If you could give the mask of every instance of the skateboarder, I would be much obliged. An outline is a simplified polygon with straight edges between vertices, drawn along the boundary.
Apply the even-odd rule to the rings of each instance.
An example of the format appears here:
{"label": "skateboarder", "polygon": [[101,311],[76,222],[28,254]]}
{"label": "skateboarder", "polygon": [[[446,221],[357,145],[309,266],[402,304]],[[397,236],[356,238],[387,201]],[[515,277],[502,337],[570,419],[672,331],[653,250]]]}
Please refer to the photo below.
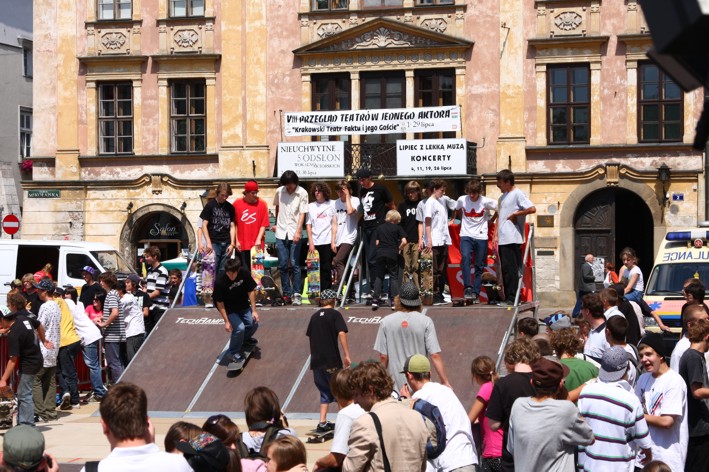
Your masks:
{"label": "skateboarder", "polygon": [[321,291],[321,308],[312,315],[306,333],[309,338],[310,344],[311,360],[310,367],[313,372],[314,382],[320,394],[320,421],[316,429],[317,432],[326,432],[334,429],[334,424],[327,421],[327,415],[328,405],[336,401],[330,389],[330,381],[333,373],[342,368],[343,364],[337,344],[339,339],[344,355],[344,368],[349,367],[351,363],[347,339],[347,326],[340,312],[334,309],[338,293],[331,289]]}
{"label": "skateboarder", "polygon": [[254,346],[258,341],[252,337],[258,327],[259,316],[256,310],[256,284],[249,271],[242,267],[240,259],[228,259],[225,265],[225,273],[218,275],[215,282],[214,293],[214,302],[225,323],[224,329],[231,334],[231,338],[228,350],[231,357],[230,361],[237,364],[243,365],[245,359],[242,354],[242,347],[245,345]]}
{"label": "skateboarder", "polygon": [[336,236],[338,225],[334,203],[330,199],[330,187],[324,183],[318,182],[313,184],[311,191],[313,200],[308,206],[308,213],[306,223],[309,245],[309,253],[318,250],[320,262],[320,288],[324,290],[332,287],[332,260],[336,247]]}
{"label": "skateboarder", "polygon": [[206,241],[206,253],[214,253],[217,274],[224,271],[224,265],[226,260],[231,256],[234,249],[234,242],[236,238],[235,213],[234,206],[226,200],[232,194],[232,190],[229,184],[225,183],[220,183],[216,189],[216,198],[206,204],[200,215],[202,222],[202,233]]}
{"label": "skateboarder", "polygon": [[235,210],[236,226],[236,238],[234,244],[240,256],[243,268],[251,270],[251,250],[254,246],[262,248],[262,243],[266,228],[270,225],[268,210],[266,202],[258,197],[259,188],[257,181],[251,180],[245,184],[242,198],[236,200],[233,205]]}
{"label": "skateboarder", "polygon": [[424,207],[424,220],[426,239],[425,238],[426,251],[432,251],[433,267],[433,278],[434,282],[433,291],[433,304],[438,305],[445,303],[444,296],[445,275],[447,268],[447,247],[451,245],[451,239],[448,227],[448,220],[447,205],[442,198],[446,191],[446,185],[444,181],[439,179],[433,179],[430,184],[432,191]]}

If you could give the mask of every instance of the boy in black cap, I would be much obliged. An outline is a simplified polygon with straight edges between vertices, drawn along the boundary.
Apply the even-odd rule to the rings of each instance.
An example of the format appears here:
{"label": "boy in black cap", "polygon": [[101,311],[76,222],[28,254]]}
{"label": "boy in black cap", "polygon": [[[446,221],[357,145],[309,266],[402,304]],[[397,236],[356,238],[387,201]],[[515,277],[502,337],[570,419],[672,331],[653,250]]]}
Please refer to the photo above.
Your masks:
{"label": "boy in black cap", "polygon": [[349,367],[351,363],[347,339],[348,328],[340,312],[334,309],[338,293],[331,289],[321,291],[320,309],[312,315],[306,333],[310,341],[311,362],[310,367],[313,372],[314,382],[320,393],[320,421],[316,429],[317,432],[326,432],[334,429],[334,424],[327,421],[327,415],[328,405],[336,401],[330,390],[330,381],[333,374],[343,367],[343,362],[341,358],[337,343],[341,343],[344,355],[344,367]]}

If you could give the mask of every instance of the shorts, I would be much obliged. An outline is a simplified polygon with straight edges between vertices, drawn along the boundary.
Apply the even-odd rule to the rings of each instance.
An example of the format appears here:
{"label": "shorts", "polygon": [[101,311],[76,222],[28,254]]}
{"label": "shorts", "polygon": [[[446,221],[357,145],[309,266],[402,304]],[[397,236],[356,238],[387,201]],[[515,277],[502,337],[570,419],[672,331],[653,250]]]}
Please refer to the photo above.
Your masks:
{"label": "shorts", "polygon": [[316,386],[320,393],[320,404],[327,404],[336,402],[336,400],[332,394],[330,390],[330,380],[333,374],[327,370],[323,369],[313,369],[314,382]]}

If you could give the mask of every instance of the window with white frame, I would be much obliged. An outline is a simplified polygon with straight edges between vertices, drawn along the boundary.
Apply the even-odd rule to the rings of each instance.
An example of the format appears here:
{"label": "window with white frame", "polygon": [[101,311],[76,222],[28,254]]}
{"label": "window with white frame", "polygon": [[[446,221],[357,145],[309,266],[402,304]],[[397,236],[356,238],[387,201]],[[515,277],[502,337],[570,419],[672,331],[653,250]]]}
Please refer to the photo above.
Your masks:
{"label": "window with white frame", "polygon": [[19,119],[19,139],[20,149],[19,156],[23,159],[31,157],[32,124],[32,110],[28,108],[20,108]]}
{"label": "window with white frame", "polygon": [[33,77],[33,55],[31,46],[23,46],[23,75],[29,78]]}
{"label": "window with white frame", "polygon": [[205,0],[170,0],[170,17],[195,17],[204,16],[205,12]]}
{"label": "window with white frame", "polygon": [[97,8],[98,14],[97,16],[99,20],[112,20],[131,19],[132,15],[132,0],[97,0]]}
{"label": "window with white frame", "polygon": [[189,81],[176,81],[171,84],[171,151],[175,153],[206,152],[206,84],[204,80],[191,80]]}
{"label": "window with white frame", "polygon": [[99,135],[100,155],[133,154],[133,108],[132,85],[129,81],[121,83],[103,83],[99,85]]}

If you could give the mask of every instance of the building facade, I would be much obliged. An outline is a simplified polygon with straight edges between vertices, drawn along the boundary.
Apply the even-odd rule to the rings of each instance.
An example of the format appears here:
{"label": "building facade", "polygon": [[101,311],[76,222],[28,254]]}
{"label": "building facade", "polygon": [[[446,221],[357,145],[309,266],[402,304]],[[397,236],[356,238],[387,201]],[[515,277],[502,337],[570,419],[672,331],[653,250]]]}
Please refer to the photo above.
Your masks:
{"label": "building facade", "polygon": [[[9,214],[21,215],[22,197],[21,179],[29,174],[22,171],[23,160],[30,160],[24,165],[29,167],[31,160],[31,148],[33,115],[32,102],[33,63],[32,58],[33,51],[32,38],[32,2],[17,3],[10,0],[0,0],[0,7],[4,13],[0,19],[0,96],[0,101],[3,105],[0,111],[0,219]],[[0,232],[0,238],[10,238],[5,232]]]}
{"label": "building facade", "polygon": [[[537,293],[541,300],[560,307],[572,301],[580,256],[588,251],[614,262],[621,247],[634,246],[647,276],[657,242],[669,227],[692,226],[705,217],[702,154],[691,150],[692,132],[702,105],[701,93],[684,94],[644,57],[651,41],[637,2],[466,0],[271,0],[264,2],[223,2],[216,0],[88,0],[80,2],[35,0],[35,34],[34,161],[32,180],[24,182],[25,193],[44,189],[46,198],[26,199],[23,224],[24,238],[72,238],[110,242],[133,260],[145,244],[160,244],[168,257],[195,246],[196,220],[201,208],[199,195],[216,182],[229,181],[238,197],[245,179],[256,178],[269,205],[277,181],[277,143],[305,140],[284,135],[285,112],[415,108],[456,105],[461,109],[461,129],[439,133],[369,134],[305,138],[344,141],[345,175],[369,165],[391,189],[397,203],[408,177],[396,175],[396,139],[462,138],[468,142],[468,173],[448,176],[449,194],[457,198],[472,173],[481,176],[489,196],[498,197],[494,174],[509,167],[538,209],[534,217]],[[669,179],[660,182],[658,167],[669,166]]]}

